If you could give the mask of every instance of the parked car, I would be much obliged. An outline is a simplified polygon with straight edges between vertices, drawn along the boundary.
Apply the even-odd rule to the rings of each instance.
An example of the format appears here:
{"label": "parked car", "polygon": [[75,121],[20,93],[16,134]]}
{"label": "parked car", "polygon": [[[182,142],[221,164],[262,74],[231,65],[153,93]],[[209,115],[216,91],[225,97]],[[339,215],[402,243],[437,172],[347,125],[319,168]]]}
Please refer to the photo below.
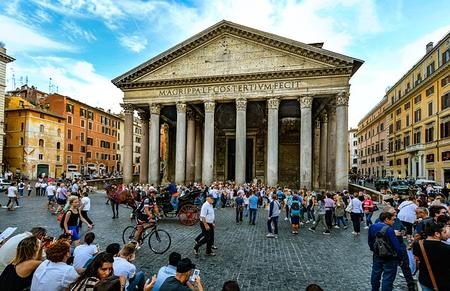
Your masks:
{"label": "parked car", "polygon": [[11,184],[12,183],[8,180],[1,178],[0,179],[0,192],[5,192]]}
{"label": "parked car", "polygon": [[380,179],[376,181],[375,180],[374,185],[376,190],[379,191],[384,188],[387,188],[389,185],[389,180],[387,179]]}
{"label": "parked car", "polygon": [[435,190],[439,190],[439,191],[443,189],[443,187],[437,184],[434,180],[419,179],[415,181],[415,186],[418,187],[425,188],[429,185],[431,185]]}
{"label": "parked car", "polygon": [[390,191],[391,189],[392,193],[396,193],[406,195],[408,194],[410,188],[408,183],[405,181],[392,181],[390,185]]}

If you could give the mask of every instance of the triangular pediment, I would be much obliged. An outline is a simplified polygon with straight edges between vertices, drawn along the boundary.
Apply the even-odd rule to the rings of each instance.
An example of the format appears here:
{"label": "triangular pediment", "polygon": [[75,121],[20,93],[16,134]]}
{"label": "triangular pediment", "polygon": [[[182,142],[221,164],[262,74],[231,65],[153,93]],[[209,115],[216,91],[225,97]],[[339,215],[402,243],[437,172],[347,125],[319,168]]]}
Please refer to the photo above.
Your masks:
{"label": "triangular pediment", "polygon": [[332,67],[332,65],[321,62],[302,56],[297,55],[259,43],[255,42],[228,34],[224,34],[180,57],[135,80],[137,82],[164,80],[172,78],[179,78],[204,77],[214,75],[236,75],[253,73],[274,72],[289,70],[297,70],[312,69]]}
{"label": "triangular pediment", "polygon": [[308,70],[326,70],[347,68],[352,75],[361,65],[362,61],[326,50],[315,44],[310,45],[226,21],[222,21],[216,24],[122,75],[112,81],[118,88],[133,84],[141,84],[154,81],[164,81],[218,76],[222,77],[253,74],[287,72],[296,72]]}

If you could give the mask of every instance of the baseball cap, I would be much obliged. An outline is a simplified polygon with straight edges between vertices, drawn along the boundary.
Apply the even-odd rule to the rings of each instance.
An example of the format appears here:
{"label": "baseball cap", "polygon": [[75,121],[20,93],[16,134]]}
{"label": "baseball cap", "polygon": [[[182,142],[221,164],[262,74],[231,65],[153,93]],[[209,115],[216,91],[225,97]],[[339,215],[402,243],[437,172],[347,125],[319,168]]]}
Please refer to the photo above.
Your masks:
{"label": "baseball cap", "polygon": [[150,186],[148,190],[150,192],[156,192],[156,189],[152,186]]}
{"label": "baseball cap", "polygon": [[207,197],[212,198],[214,198],[214,195],[212,194],[208,194]]}
{"label": "baseball cap", "polygon": [[195,266],[189,258],[183,258],[178,262],[176,270],[177,273],[185,273],[193,269],[195,269]]}

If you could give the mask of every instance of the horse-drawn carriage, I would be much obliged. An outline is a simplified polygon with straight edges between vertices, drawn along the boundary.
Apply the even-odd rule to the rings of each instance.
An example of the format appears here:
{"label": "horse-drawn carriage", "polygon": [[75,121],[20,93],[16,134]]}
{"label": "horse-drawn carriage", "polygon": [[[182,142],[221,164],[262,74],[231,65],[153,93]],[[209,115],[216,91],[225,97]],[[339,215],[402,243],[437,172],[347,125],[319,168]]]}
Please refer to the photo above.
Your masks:
{"label": "horse-drawn carriage", "polygon": [[200,212],[199,209],[200,203],[201,205],[200,196],[201,190],[195,190],[191,191],[185,190],[178,198],[177,204],[174,200],[169,192],[165,191],[161,193],[156,196],[156,201],[160,211],[164,216],[169,217],[174,217],[178,216],[180,223],[184,225],[194,225],[199,219]]}

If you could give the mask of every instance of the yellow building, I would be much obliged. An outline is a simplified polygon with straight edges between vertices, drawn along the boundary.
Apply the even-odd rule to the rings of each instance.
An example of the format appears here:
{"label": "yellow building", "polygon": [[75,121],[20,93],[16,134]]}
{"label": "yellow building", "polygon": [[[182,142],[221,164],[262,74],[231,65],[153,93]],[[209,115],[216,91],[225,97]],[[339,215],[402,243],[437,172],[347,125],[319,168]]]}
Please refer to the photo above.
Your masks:
{"label": "yellow building", "polygon": [[29,179],[35,179],[43,173],[50,177],[60,177],[64,169],[64,125],[64,117],[47,111],[46,108],[40,108],[17,96],[13,96],[5,98],[5,151],[4,160],[7,169],[14,173],[19,173]]}
{"label": "yellow building", "polygon": [[388,105],[386,109],[386,120],[388,132],[388,148],[387,161],[388,175],[401,178],[409,177],[435,180],[440,183],[450,182],[450,44],[450,32],[435,46],[430,42],[426,47],[426,54],[393,86],[389,90],[386,94]]}

